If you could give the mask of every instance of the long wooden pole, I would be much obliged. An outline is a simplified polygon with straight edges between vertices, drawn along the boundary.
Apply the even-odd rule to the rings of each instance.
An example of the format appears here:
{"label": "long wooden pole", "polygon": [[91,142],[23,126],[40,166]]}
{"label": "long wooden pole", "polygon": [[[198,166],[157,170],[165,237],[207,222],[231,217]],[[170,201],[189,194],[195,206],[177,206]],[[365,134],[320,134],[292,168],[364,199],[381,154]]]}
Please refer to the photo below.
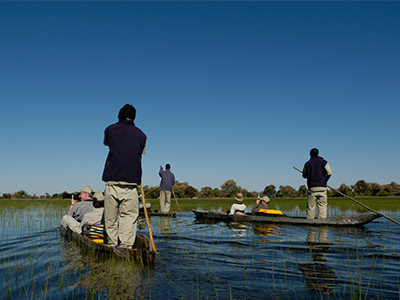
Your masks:
{"label": "long wooden pole", "polygon": [[172,193],[176,202],[177,206],[181,216],[182,218],[182,215],[178,202],[174,192],[172,190]]}
{"label": "long wooden pole", "polygon": [[142,182],[141,185],[141,189],[142,199],[145,216],[146,221],[149,233],[150,240],[152,245],[152,247],[155,253],[157,252],[156,249],[152,233],[150,224],[148,215],[146,206],[145,197],[143,186]]}
{"label": "long wooden pole", "polygon": [[[332,186],[327,185],[327,187],[328,187],[332,190],[349,199],[360,205],[369,210],[384,217],[389,220],[399,225],[400,225],[400,222],[397,221],[375,210],[367,206],[361,202],[354,199],[353,198],[346,195],[338,190],[331,187]],[[293,168],[302,173],[302,171],[295,167],[293,167]]]}

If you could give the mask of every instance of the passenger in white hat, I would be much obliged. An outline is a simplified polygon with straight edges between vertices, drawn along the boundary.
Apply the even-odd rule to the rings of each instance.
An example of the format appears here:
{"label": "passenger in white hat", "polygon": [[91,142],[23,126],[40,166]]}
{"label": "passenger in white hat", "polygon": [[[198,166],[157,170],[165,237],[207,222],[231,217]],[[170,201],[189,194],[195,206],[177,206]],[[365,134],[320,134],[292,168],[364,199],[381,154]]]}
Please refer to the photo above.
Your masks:
{"label": "passenger in white hat", "polygon": [[237,213],[238,212],[244,213],[246,209],[246,205],[243,202],[244,199],[242,194],[240,193],[238,193],[235,198],[237,202],[232,205],[229,212],[229,215],[233,215]]}

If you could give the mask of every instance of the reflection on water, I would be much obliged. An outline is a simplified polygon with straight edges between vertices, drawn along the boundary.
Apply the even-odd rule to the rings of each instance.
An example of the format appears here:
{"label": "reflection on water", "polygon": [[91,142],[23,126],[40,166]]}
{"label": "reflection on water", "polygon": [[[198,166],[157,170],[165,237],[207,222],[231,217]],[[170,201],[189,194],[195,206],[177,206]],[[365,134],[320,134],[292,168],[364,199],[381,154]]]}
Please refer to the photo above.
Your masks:
{"label": "reflection on water", "polygon": [[336,275],[329,266],[328,260],[324,257],[330,249],[331,243],[328,242],[328,234],[329,230],[326,226],[316,230],[311,230],[309,231],[306,239],[310,247],[309,251],[312,256],[312,263],[304,263],[299,265],[299,268],[305,276],[305,283],[314,291],[324,294],[331,294],[335,284]]}
{"label": "reflection on water", "polygon": [[254,233],[260,236],[268,237],[269,236],[281,236],[280,229],[278,226],[271,224],[259,224],[257,225],[253,225],[254,231]]}
{"label": "reflection on water", "polygon": [[164,234],[168,233],[170,228],[171,228],[170,219],[170,217],[168,216],[160,216],[160,226],[161,233],[165,233]]}
{"label": "reflection on water", "polygon": [[[393,223],[381,218],[361,228],[302,227],[287,225],[255,224],[247,223],[203,222],[196,220],[193,213],[185,213],[178,218],[151,216],[150,221],[157,253],[154,265],[144,266],[121,259],[91,255],[74,242],[67,242],[60,234],[58,224],[67,207],[37,204],[31,205],[24,209],[13,207],[0,207],[0,299],[199,299],[399,299],[400,265],[400,227]],[[139,219],[138,226],[139,232],[148,235],[147,225],[145,219]]]}
{"label": "reflection on water", "polygon": [[247,227],[246,225],[241,223],[240,223],[233,222],[229,223],[229,228],[233,231],[231,235],[233,237],[242,237],[246,235],[246,231]]}
{"label": "reflection on water", "polygon": [[[135,264],[128,260],[114,257],[109,255],[102,255],[91,253],[84,248],[73,241],[66,241],[62,253],[69,266],[68,270],[70,274],[75,274],[77,281],[70,288],[78,290],[75,294],[80,294],[80,288],[89,289],[91,295],[96,295],[96,298],[119,299],[145,299],[149,292],[149,286],[143,283],[144,271],[139,264]],[[85,272],[77,273],[77,270],[85,270]]]}

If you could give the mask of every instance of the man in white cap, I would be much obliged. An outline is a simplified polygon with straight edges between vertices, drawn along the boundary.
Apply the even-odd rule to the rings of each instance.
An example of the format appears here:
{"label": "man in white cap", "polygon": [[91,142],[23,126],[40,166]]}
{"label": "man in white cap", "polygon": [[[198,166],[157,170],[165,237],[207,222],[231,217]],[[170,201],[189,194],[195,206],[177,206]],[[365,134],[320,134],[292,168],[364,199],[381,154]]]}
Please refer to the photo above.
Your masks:
{"label": "man in white cap", "polygon": [[260,197],[260,195],[258,195],[256,202],[256,203],[253,208],[252,207],[251,213],[258,213],[260,209],[269,209],[268,204],[270,201],[269,197],[267,196]]}
{"label": "man in white cap", "polygon": [[92,201],[94,209],[92,211],[85,214],[84,215],[81,222],[79,222],[75,219],[69,215],[65,215],[62,219],[62,223],[76,233],[81,234],[83,226],[85,225],[104,224],[104,196],[103,192],[99,191],[93,195],[93,199]]}
{"label": "man in white cap", "polygon": [[86,213],[90,212],[94,209],[92,201],[93,189],[88,185],[77,191],[78,196],[81,201],[77,202],[72,195],[71,200],[71,204],[69,208],[68,213],[64,216],[60,222],[61,225],[65,227],[69,227],[72,218],[74,221],[81,222],[83,217]]}

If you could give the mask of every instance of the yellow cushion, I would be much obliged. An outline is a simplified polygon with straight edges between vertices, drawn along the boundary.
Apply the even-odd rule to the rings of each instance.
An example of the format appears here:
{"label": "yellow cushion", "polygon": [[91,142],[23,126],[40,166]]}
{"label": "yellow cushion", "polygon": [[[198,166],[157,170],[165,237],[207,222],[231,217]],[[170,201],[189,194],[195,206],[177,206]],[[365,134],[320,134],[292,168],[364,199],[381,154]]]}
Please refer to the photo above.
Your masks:
{"label": "yellow cushion", "polygon": [[275,214],[282,215],[282,212],[280,210],[268,209],[261,209],[259,210],[258,211],[258,212],[268,214]]}

